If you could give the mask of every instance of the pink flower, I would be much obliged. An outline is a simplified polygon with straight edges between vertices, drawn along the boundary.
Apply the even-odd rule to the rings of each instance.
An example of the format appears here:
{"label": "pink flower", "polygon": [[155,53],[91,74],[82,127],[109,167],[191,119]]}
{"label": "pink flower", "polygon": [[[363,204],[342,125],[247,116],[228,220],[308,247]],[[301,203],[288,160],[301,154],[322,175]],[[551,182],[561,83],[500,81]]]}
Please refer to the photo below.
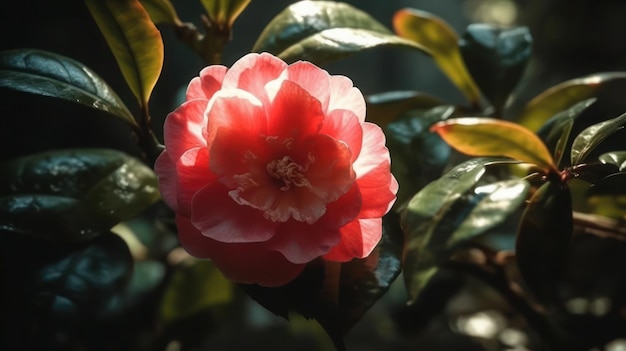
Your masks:
{"label": "pink flower", "polygon": [[297,62],[289,66],[277,57],[264,53],[246,55],[228,68],[221,66],[209,66],[190,82],[185,102],[167,117],[164,128],[165,150],[158,159],[155,166],[164,200],[174,210],[181,244],[193,256],[212,259],[227,277],[236,282],[275,286],[283,285],[297,276],[308,262],[320,257],[326,260],[343,262],[368,256],[381,238],[383,216],[394,202],[398,186],[390,171],[390,159],[381,128],[365,121],[365,102],[359,90],[345,76],[334,76],[308,62]]}

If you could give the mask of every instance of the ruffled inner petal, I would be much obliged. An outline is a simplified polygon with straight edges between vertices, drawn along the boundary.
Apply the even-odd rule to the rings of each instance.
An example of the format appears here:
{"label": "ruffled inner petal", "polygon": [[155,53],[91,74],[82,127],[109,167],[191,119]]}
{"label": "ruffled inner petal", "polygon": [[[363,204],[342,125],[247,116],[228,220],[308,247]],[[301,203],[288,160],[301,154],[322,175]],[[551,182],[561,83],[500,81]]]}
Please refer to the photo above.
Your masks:
{"label": "ruffled inner petal", "polygon": [[320,133],[329,135],[336,139],[346,143],[351,152],[351,157],[350,161],[353,162],[356,160],[360,153],[363,140],[363,130],[358,118],[352,111],[344,110],[335,110],[328,115],[324,121]]}
{"label": "ruffled inner petal", "polygon": [[327,111],[330,98],[330,76],[327,71],[320,68],[309,62],[300,61],[290,65],[285,72],[288,77],[285,79],[295,83],[301,87],[317,100],[321,103],[322,111]]}
{"label": "ruffled inner petal", "polygon": [[265,103],[268,99],[264,87],[266,83],[279,77],[281,73],[288,65],[278,58],[268,53],[249,53],[235,62],[225,75],[222,85],[223,89],[234,88],[245,90],[249,92]]}
{"label": "ruffled inner petal", "polygon": [[164,141],[171,159],[176,160],[186,151],[192,148],[206,146],[207,144],[202,133],[202,131],[206,123],[205,116],[205,111],[208,101],[206,100],[192,100],[183,104],[167,116],[164,125]]}
{"label": "ruffled inner petal", "polygon": [[283,81],[281,86],[276,95],[267,112],[268,118],[268,135],[275,136],[284,139],[292,139],[297,141],[305,136],[317,133],[321,126],[324,116],[320,102],[312,96],[300,86],[290,81]]}
{"label": "ruffled inner petal", "polygon": [[223,128],[237,130],[244,136],[257,135],[262,135],[266,133],[266,115],[261,103],[256,97],[245,91],[236,89],[230,89],[228,90],[221,90],[210,100],[206,109],[207,121],[204,132],[204,135],[209,145],[213,143],[217,131]]}
{"label": "ruffled inner petal", "polygon": [[228,243],[261,242],[266,241],[272,237],[276,230],[277,224],[265,219],[260,211],[248,206],[242,206],[231,199],[228,194],[228,190],[222,183],[214,182],[207,185],[195,194],[192,201],[191,221],[193,225],[201,231],[202,235],[221,242]]}
{"label": "ruffled inner petal", "polygon": [[227,67],[220,65],[212,65],[207,67],[206,67],[200,71],[199,77],[195,77],[188,86],[186,93],[186,100],[201,99],[209,100],[213,95],[216,92],[221,88],[223,79],[227,71]]}
{"label": "ruffled inner petal", "polygon": [[178,231],[178,236],[182,246],[189,253],[194,256],[204,258],[211,258],[214,263],[227,278],[235,282],[247,284],[256,284],[271,287],[284,285],[299,275],[304,268],[305,264],[295,264],[287,260],[281,253],[268,249],[264,243],[223,243],[209,238],[201,234],[199,230],[193,226],[190,220],[181,216],[176,216]]}
{"label": "ruffled inner petal", "polygon": [[366,219],[359,219],[351,222],[340,229],[341,238],[340,243],[332,248],[328,253],[324,255],[324,259],[331,261],[344,262],[350,261],[354,258],[363,258],[368,256],[376,246],[382,237],[382,218],[368,218]]}

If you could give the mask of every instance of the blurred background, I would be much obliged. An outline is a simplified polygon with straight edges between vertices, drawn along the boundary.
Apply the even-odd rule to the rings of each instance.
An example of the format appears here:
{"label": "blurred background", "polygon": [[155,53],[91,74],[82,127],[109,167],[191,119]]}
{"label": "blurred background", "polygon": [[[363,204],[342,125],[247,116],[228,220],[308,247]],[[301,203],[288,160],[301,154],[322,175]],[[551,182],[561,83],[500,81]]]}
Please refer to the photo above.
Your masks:
{"label": "blurred background", "polygon": [[[391,29],[392,14],[404,7],[412,7],[433,13],[447,22],[461,35],[468,23],[483,22],[511,26],[528,26],[534,39],[534,55],[511,107],[513,111],[540,92],[558,82],[596,72],[626,70],[626,1],[604,0],[346,0],[351,4],[367,12]],[[372,308],[346,337],[348,350],[537,350],[523,322],[497,293],[480,282],[451,271],[442,270],[420,300],[408,308],[402,278],[398,279],[387,295]],[[70,0],[43,1],[23,0],[0,2],[0,49],[35,48],[50,51],[76,59],[91,68],[108,82],[132,110],[136,111],[133,99],[103,38],[82,1]],[[87,112],[82,107],[0,90],[0,160],[55,147],[112,147],[137,155],[138,151],[129,137],[130,133],[122,124],[104,117],[80,118]],[[287,350],[331,350],[332,345],[318,325],[298,317],[290,324],[266,311],[241,293],[236,293],[236,307],[232,302],[216,308],[211,316],[192,320],[172,331],[183,341],[164,344],[167,351],[179,350],[188,336],[201,331],[202,339],[196,342],[196,348],[206,350],[246,350],[250,349]],[[375,49],[324,67],[332,74],[345,74],[367,95],[393,90],[415,90],[427,92],[453,103],[463,103],[462,96],[427,57],[417,52],[398,49]],[[162,75],[153,94],[151,109],[155,131],[160,138],[164,117],[180,103],[186,85],[203,67],[202,61],[177,39],[171,27],[160,27],[165,42],[165,61]],[[227,67],[249,51],[266,24],[285,7],[295,1],[277,0],[271,1],[253,0],[234,25],[233,39],[226,47],[223,57]],[[172,0],[182,20],[200,25],[199,14],[203,11],[199,1]],[[625,99],[619,90],[606,105],[608,113],[614,114],[626,111]],[[609,351],[626,350],[625,339],[613,343]],[[603,309],[601,300],[594,308]]]}

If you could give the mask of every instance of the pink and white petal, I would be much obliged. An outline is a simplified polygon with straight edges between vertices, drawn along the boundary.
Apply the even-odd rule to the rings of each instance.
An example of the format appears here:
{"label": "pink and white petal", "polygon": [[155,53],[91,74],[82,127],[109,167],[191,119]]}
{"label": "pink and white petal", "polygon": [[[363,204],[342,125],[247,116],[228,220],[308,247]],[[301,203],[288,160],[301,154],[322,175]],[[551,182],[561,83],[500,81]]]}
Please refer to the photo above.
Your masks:
{"label": "pink and white petal", "polygon": [[186,151],[192,148],[206,146],[206,142],[202,133],[205,123],[205,111],[208,101],[206,100],[192,100],[182,104],[174,111],[167,115],[164,125],[164,141],[171,159],[176,160]]}
{"label": "pink and white petal", "polygon": [[338,229],[330,229],[315,225],[311,225],[304,223],[291,220],[280,225],[275,236],[271,240],[267,242],[268,247],[281,252],[289,262],[300,264],[306,263],[329,252],[329,250],[340,242],[341,235]]}
{"label": "pink and white petal", "polygon": [[178,211],[177,188],[177,175],[175,163],[170,158],[167,149],[160,154],[155,163],[154,169],[158,177],[161,195],[165,203],[174,211]]}
{"label": "pink and white petal", "polygon": [[326,208],[327,210],[324,216],[319,219],[315,224],[324,227],[333,229],[340,228],[352,221],[355,220],[361,211],[362,205],[362,197],[358,185],[355,183],[348,192],[335,201],[327,204]]}
{"label": "pink and white petal", "polygon": [[246,133],[245,129],[240,130],[221,128],[213,139],[210,151],[210,168],[212,172],[220,176],[223,182],[233,187],[237,187],[234,176],[247,174],[253,177],[256,183],[268,177],[266,166],[269,151],[266,143],[260,137],[258,133]]}
{"label": "pink and white petal", "polygon": [[326,112],[329,104],[330,96],[330,76],[327,71],[320,68],[309,62],[304,61],[300,61],[289,65],[286,71],[287,77],[286,79],[297,84],[305,90],[312,96],[318,100],[321,104],[322,110]]}
{"label": "pink and white petal", "polygon": [[312,96],[300,86],[290,81],[284,81],[277,93],[275,98],[267,110],[268,135],[275,136],[286,139],[290,138],[297,141],[304,136],[318,133],[324,118],[320,102]]}
{"label": "pink and white petal", "polygon": [[199,76],[192,79],[192,80],[188,86],[186,93],[186,100],[201,99],[209,100],[221,87],[223,79],[227,71],[227,67],[220,65],[211,65],[201,70]]}
{"label": "pink and white petal", "polygon": [[199,230],[192,225],[190,220],[178,215],[176,219],[179,240],[184,249],[193,256],[201,258],[210,258],[227,278],[238,283],[251,284],[255,283],[264,286],[281,286],[292,280],[300,274],[305,265],[292,263],[286,260],[284,256],[276,251],[268,250],[263,243],[224,243],[213,240],[201,234]]}
{"label": "pink and white petal", "polygon": [[328,135],[347,144],[351,152],[351,162],[354,162],[359,155],[362,146],[363,138],[363,130],[358,118],[353,112],[346,110],[334,110],[324,120],[320,133]]}
{"label": "pink and white petal", "polygon": [[221,128],[240,130],[242,134],[253,135],[260,135],[266,133],[266,115],[261,103],[255,96],[243,90],[235,89],[228,89],[217,92],[209,102],[206,109],[207,121],[206,129],[203,134],[208,144],[212,143],[216,133]]}
{"label": "pink and white petal", "polygon": [[328,261],[345,262],[352,260],[354,258],[363,258],[368,256],[376,246],[382,237],[382,218],[368,218],[366,219],[358,219],[349,223],[340,229],[341,237],[340,243],[332,248],[323,258]]}
{"label": "pink and white petal", "polygon": [[361,123],[364,122],[366,115],[366,104],[363,95],[359,89],[353,86],[353,82],[345,76],[336,75],[330,77],[330,99],[327,111],[331,112],[338,109],[343,109],[351,111],[355,113]]}
{"label": "pink and white petal", "polygon": [[262,212],[248,206],[243,206],[235,202],[228,194],[229,189],[219,182],[214,182],[207,185],[195,194],[192,201],[191,221],[193,225],[201,231],[202,235],[223,243],[240,243],[265,242],[274,236],[278,225],[264,218]]}
{"label": "pink and white petal", "polygon": [[204,147],[200,147],[189,150],[182,155],[176,163],[177,183],[176,189],[177,195],[178,212],[189,217],[192,210],[192,200],[195,194],[201,189],[208,184],[217,181],[217,176],[212,173],[209,168],[209,155],[208,150]]}
{"label": "pink and white petal", "polygon": [[390,210],[396,199],[396,194],[398,190],[398,184],[395,178],[390,171],[390,163],[384,162],[369,172],[357,179],[357,183],[364,201],[361,213],[359,215],[360,218],[365,218],[382,217]]}
{"label": "pink and white petal", "polygon": [[222,84],[222,89],[235,88],[245,90],[249,92],[264,102],[268,101],[264,88],[267,83],[279,77],[282,71],[287,68],[287,64],[280,59],[268,53],[251,53],[244,56],[234,63],[231,68],[227,71]]}
{"label": "pink and white petal", "polygon": [[353,166],[357,179],[372,171],[382,163],[391,163],[389,152],[385,145],[385,136],[381,128],[375,124],[366,121],[363,125],[363,144],[358,158],[354,162]]}

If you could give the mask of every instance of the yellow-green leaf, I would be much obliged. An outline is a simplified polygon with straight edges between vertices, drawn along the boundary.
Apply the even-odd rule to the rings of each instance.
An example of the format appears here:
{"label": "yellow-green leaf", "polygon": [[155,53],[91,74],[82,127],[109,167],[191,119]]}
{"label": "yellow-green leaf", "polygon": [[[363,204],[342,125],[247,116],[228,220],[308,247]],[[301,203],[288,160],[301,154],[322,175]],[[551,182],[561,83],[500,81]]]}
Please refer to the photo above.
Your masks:
{"label": "yellow-green leaf", "polygon": [[163,65],[164,49],[161,34],[152,21],[148,13],[138,0],[85,0],[91,14],[104,36],[115,57],[125,79],[131,90],[139,101],[141,106],[147,106],[152,91],[160,74]]}
{"label": "yellow-green leaf", "polygon": [[141,3],[150,16],[150,17],[155,24],[172,24],[178,26],[182,24],[182,22],[179,17],[175,9],[170,0],[140,0]]}
{"label": "yellow-green leaf", "polygon": [[539,137],[529,130],[515,123],[496,119],[471,117],[465,117],[446,120],[435,124],[431,129],[439,134],[449,145],[463,153],[474,156],[506,156],[521,161],[534,164],[545,172],[557,170],[551,154]]}
{"label": "yellow-green leaf", "polygon": [[450,26],[441,19],[427,12],[406,8],[396,12],[393,18],[393,25],[394,29],[399,36],[412,40],[424,47],[430,52],[438,66],[461,91],[469,101],[476,105],[480,102],[481,93],[468,71],[461,55],[458,43],[458,36]]}
{"label": "yellow-green leaf", "polygon": [[558,84],[546,90],[532,99],[526,106],[518,118],[518,123],[531,130],[536,131],[551,117],[577,103],[597,95],[599,90],[608,83],[613,81],[626,79],[626,72],[604,72],[573,79]]}
{"label": "yellow-green leaf", "polygon": [[206,10],[213,23],[222,24],[226,24],[230,28],[236,19],[243,11],[252,0],[201,0],[202,4]]}

